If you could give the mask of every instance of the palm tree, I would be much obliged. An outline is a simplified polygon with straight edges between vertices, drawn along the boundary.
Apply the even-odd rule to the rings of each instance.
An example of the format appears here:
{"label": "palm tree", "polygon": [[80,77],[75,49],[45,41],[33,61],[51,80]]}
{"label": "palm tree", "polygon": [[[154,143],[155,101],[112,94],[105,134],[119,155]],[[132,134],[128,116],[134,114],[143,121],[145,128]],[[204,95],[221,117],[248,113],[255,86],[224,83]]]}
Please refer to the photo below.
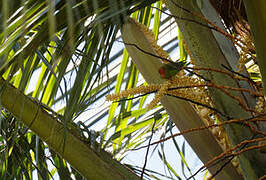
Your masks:
{"label": "palm tree", "polygon": [[[160,1],[107,0],[101,1],[70,1],[38,1],[26,0],[9,2],[1,0],[1,49],[0,53],[1,61],[0,71],[2,76],[0,83],[2,112],[1,117],[1,179],[32,179],[36,170],[39,178],[46,179],[53,178],[56,171],[60,179],[84,179],[138,179],[137,174],[143,177],[145,166],[142,170],[119,163],[131,149],[138,148],[147,142],[156,130],[166,128],[160,139],[165,142],[166,132],[172,132],[173,124],[181,131],[200,131],[197,135],[187,133],[183,135],[214,177],[218,179],[256,179],[265,176],[265,154],[261,153],[265,144],[265,122],[263,89],[259,84],[265,81],[263,58],[263,43],[259,24],[265,25],[262,12],[265,5],[264,1],[254,2],[245,2],[247,14],[241,1],[224,1],[218,7],[216,0],[198,2],[190,0],[166,0],[166,6]],[[185,66],[176,79],[163,79],[157,71],[163,66],[162,62],[171,64],[167,55],[152,39],[158,39],[159,35],[164,33],[163,25],[167,29],[171,29],[173,17],[181,30],[177,34],[181,61],[190,61],[192,65]],[[179,87],[178,79],[187,83],[189,95],[178,96],[172,92]],[[112,104],[104,103],[105,95],[113,93],[119,94],[124,88],[126,90],[122,99],[115,100]],[[163,106],[154,104],[148,110],[145,106],[151,93],[156,93]],[[134,96],[136,87],[140,85],[140,72],[148,84],[154,84],[152,92],[149,85],[139,87],[141,96]],[[170,172],[180,179],[178,175],[167,161],[163,152],[160,156]],[[256,50],[252,45],[252,40],[246,15],[248,16],[255,42]],[[178,146],[172,146],[178,149],[184,165],[188,167],[183,153]],[[204,100],[195,99],[196,91],[204,94]],[[80,121],[80,118],[88,111],[94,115]],[[114,51],[115,47],[124,44],[127,50]],[[220,10],[222,6],[232,7],[227,14]],[[206,126],[217,127],[211,131],[202,131]],[[99,104],[103,107],[95,114],[96,109],[89,110]],[[145,27],[153,27],[153,37]],[[215,161],[209,161],[220,154],[223,155]],[[253,11],[259,4],[262,11]],[[164,44],[169,46],[174,39]],[[167,51],[178,50],[170,47]],[[240,52],[242,61],[238,62]],[[162,19],[162,13],[167,17]],[[239,27],[244,27],[240,33]],[[96,132],[93,128],[101,129]],[[143,89],[148,89],[145,94]],[[243,71],[237,72],[238,68]]]}

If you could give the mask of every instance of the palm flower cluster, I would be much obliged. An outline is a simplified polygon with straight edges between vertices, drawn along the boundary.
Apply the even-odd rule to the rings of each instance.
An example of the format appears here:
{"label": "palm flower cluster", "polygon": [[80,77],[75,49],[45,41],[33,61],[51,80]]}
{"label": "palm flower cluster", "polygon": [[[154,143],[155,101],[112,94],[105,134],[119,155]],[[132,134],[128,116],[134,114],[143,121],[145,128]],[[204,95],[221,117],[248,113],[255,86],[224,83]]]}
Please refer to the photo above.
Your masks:
{"label": "palm flower cluster", "polygon": [[149,110],[151,109],[158,104],[161,98],[165,95],[169,95],[181,97],[210,106],[212,106],[211,100],[207,93],[206,88],[204,85],[204,81],[201,80],[201,79],[185,75],[184,71],[181,71],[176,75],[162,84],[156,84],[142,85],[138,87],[128,89],[120,92],[116,94],[110,94],[106,96],[107,101],[112,101],[117,100],[128,97],[134,95],[142,95],[156,92],[154,99],[148,104],[146,108]]}

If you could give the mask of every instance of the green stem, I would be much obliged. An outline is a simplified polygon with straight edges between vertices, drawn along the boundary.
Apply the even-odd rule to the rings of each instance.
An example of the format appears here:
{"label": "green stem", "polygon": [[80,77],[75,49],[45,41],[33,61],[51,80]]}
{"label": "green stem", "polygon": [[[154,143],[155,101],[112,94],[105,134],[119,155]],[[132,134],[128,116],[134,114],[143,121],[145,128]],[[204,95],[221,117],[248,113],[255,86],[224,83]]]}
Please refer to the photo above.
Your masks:
{"label": "green stem", "polygon": [[64,126],[52,116],[45,111],[39,103],[26,96],[21,92],[13,86],[6,81],[1,78],[0,80],[1,96],[1,105],[18,118],[44,141],[55,151],[62,157],[66,159],[69,163],[87,179],[111,179],[115,180],[120,179],[139,179],[137,175],[115,160],[106,152],[102,150],[100,152],[96,152],[87,145],[70,133],[64,133]]}

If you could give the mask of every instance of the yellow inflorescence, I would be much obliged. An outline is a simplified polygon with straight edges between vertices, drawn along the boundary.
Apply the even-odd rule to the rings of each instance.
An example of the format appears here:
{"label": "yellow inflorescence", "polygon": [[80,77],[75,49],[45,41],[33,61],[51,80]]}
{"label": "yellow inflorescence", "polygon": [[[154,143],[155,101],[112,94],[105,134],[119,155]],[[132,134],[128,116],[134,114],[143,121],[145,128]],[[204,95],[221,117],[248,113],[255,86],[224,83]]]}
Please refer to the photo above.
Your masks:
{"label": "yellow inflorescence", "polygon": [[152,31],[146,26],[136,21],[133,22],[140,28],[140,29],[145,35],[146,39],[150,42],[150,44],[158,57],[162,57],[162,59],[166,59],[170,60],[170,58],[167,52],[164,51],[161,46],[158,45],[156,39],[155,41],[155,37]]}
{"label": "yellow inflorescence", "polygon": [[[185,75],[184,72],[181,71],[178,76],[174,76],[170,81],[171,81],[171,86],[172,88],[179,87],[183,87],[187,86],[187,88],[182,88],[174,90],[169,91],[168,93],[173,95],[180,96],[184,98],[192,100],[203,104],[210,105],[210,99],[208,95],[207,96],[206,88],[202,85],[204,85],[204,81],[200,80],[199,78],[195,78],[188,76]],[[197,86],[201,86],[202,87],[197,87]]]}
{"label": "yellow inflorescence", "polygon": [[160,88],[156,94],[153,100],[147,105],[146,109],[149,110],[151,109],[158,104],[161,98],[166,94],[167,94],[168,90],[168,89],[170,86],[170,81],[166,81],[165,83],[160,86]]}
{"label": "yellow inflorescence", "polygon": [[[132,95],[144,94],[152,92],[157,91],[157,92],[153,100],[148,104],[146,108],[150,110],[152,108],[158,104],[160,100],[165,94],[169,94],[189,99],[203,104],[210,105],[211,101],[206,92],[206,90],[204,86],[204,82],[200,79],[187,76],[185,74],[182,70],[181,72],[169,80],[162,84],[152,84],[145,86],[141,86],[122,91],[120,93],[108,95],[106,97],[107,100],[112,101],[128,97]],[[173,88],[177,88],[175,89],[173,91]],[[197,86],[201,86],[202,87],[197,87]],[[186,87],[188,88],[183,88]]]}

